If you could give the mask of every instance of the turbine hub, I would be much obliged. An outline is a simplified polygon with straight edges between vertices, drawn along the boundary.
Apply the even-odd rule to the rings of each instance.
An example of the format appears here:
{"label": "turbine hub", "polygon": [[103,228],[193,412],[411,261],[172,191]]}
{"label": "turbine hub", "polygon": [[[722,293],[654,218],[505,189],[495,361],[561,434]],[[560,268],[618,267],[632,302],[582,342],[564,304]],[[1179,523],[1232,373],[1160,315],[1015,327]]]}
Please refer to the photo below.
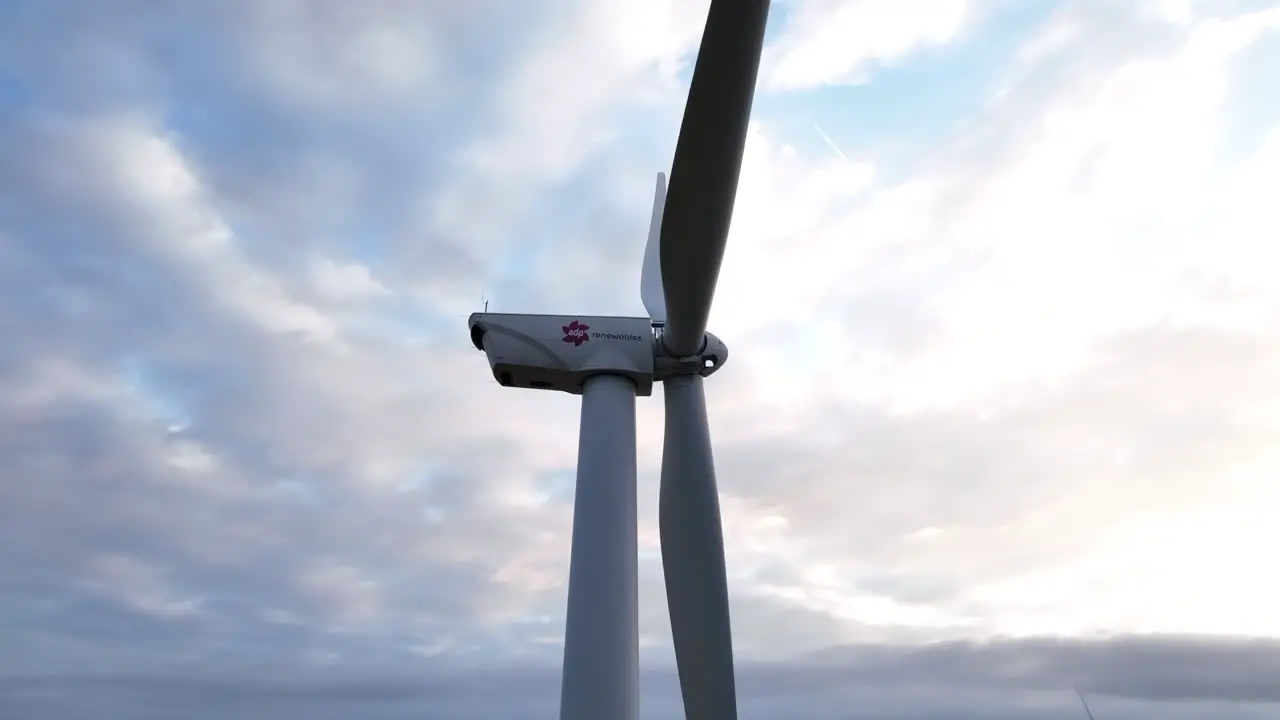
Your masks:
{"label": "turbine hub", "polygon": [[699,375],[706,377],[718,370],[728,359],[728,347],[720,338],[709,332],[705,333],[701,347],[696,354],[685,357],[672,356],[662,341],[661,326],[655,328],[655,347],[654,380],[659,381],[678,375]]}

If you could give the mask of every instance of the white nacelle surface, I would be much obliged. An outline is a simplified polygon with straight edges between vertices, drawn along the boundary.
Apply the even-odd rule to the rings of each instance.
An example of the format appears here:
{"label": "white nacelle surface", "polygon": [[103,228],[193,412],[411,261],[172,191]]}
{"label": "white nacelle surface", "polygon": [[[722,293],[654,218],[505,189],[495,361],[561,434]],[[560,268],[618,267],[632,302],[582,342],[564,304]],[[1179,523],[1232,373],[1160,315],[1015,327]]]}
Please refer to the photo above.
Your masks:
{"label": "white nacelle surface", "polygon": [[654,379],[655,340],[650,318],[476,313],[469,318],[472,343],[486,353],[496,380],[503,386],[562,391],[581,395],[584,380],[592,375],[611,374],[626,376],[634,380],[638,396],[651,396]]}

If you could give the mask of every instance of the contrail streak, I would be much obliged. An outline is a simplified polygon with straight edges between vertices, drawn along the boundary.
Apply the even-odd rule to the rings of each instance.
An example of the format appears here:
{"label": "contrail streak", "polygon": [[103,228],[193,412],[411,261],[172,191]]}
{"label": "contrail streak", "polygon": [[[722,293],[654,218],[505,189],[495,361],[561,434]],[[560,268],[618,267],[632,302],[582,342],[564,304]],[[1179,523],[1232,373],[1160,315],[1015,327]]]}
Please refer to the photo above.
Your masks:
{"label": "contrail streak", "polygon": [[836,144],[822,129],[816,121],[811,123],[815,130],[825,142],[831,150],[837,154],[840,158],[846,162],[851,162],[849,159]]}

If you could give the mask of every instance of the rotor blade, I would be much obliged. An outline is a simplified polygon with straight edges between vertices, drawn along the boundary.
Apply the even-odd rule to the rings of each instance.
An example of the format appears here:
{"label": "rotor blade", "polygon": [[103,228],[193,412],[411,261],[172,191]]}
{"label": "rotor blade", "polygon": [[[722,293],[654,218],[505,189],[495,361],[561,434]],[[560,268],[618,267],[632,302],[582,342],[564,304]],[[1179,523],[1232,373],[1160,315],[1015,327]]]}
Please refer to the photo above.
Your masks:
{"label": "rotor blade", "polygon": [[769,0],[712,0],[694,71],[674,157],[661,232],[661,267],[668,317],[662,341],[668,352],[677,357],[693,355],[701,348],[730,225],[769,8]]}
{"label": "rotor blade", "polygon": [[661,228],[666,196],[666,179],[664,173],[658,173],[656,184],[654,201],[642,269],[641,282],[641,295],[642,301],[652,321],[659,323],[666,323],[666,308],[659,253]]}
{"label": "rotor blade", "polygon": [[736,698],[731,631],[722,530],[702,376],[680,375],[664,381],[666,421],[661,473],[659,519],[662,557],[671,626],[686,720],[735,720]]}

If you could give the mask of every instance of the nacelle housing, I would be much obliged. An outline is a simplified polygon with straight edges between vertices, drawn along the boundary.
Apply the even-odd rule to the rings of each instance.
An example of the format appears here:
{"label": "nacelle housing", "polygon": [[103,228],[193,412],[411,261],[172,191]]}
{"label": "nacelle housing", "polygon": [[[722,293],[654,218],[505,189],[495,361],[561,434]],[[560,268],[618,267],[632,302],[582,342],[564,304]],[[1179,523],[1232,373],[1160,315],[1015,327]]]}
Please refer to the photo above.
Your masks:
{"label": "nacelle housing", "polygon": [[490,313],[474,313],[469,319],[471,338],[476,348],[486,353],[495,379],[503,386],[562,391],[581,395],[584,380],[592,375],[611,374],[626,376],[635,381],[637,396],[651,396],[654,379],[655,339],[650,318],[627,317],[540,315]]}

